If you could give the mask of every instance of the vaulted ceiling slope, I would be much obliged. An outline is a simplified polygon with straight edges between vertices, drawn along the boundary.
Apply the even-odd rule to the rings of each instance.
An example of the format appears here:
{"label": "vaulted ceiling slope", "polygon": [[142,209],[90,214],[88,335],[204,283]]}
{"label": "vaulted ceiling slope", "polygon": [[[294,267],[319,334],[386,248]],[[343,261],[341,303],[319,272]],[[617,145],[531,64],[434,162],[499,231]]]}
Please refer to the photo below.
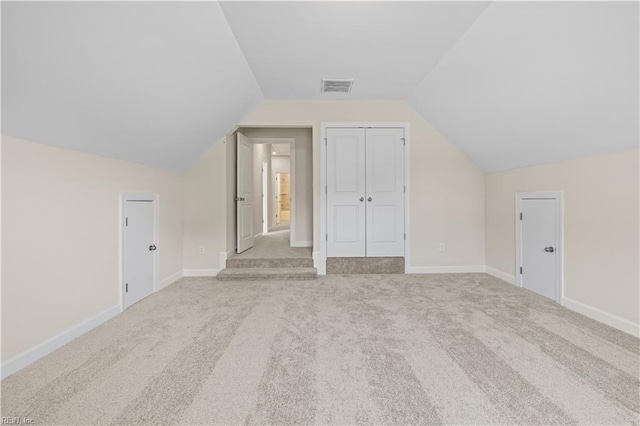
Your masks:
{"label": "vaulted ceiling slope", "polygon": [[[487,6],[487,2],[357,2],[352,1],[330,2],[287,2],[260,1],[256,2],[222,2],[222,7],[230,25],[264,93],[267,98],[308,99],[406,99],[429,72],[477,18]],[[320,93],[321,78],[356,78],[350,94]]]}
{"label": "vaulted ceiling slope", "polygon": [[485,171],[490,172],[638,147],[639,143],[639,14],[637,2],[493,2],[469,30],[426,77],[409,98],[410,104]]}
{"label": "vaulted ceiling slope", "polygon": [[233,127],[245,114],[262,101],[262,93],[218,4],[214,2],[8,2],[2,1],[2,133],[11,136],[62,147],[179,171],[187,168],[209,147]]}
{"label": "vaulted ceiling slope", "polygon": [[[405,99],[485,171],[496,171],[635,147],[639,146],[639,85],[638,2],[627,2],[271,2],[2,2],[2,132],[11,136],[180,171],[189,167],[204,151],[234,127],[255,106],[265,98],[312,99]],[[321,94],[319,81],[323,78],[356,78],[351,94]]]}

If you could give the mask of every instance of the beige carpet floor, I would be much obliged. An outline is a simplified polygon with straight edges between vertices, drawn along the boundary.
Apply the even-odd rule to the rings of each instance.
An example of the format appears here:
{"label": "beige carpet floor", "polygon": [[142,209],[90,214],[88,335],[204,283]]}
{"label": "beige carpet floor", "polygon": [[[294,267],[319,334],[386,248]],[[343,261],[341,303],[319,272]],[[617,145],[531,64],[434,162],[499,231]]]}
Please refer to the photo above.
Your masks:
{"label": "beige carpet floor", "polygon": [[290,247],[290,236],[289,223],[274,226],[270,232],[264,235],[260,235],[254,239],[254,247],[251,248],[241,253],[233,255],[234,258],[251,259],[291,258],[310,258],[312,255],[312,249],[309,247]]}
{"label": "beige carpet floor", "polygon": [[639,340],[579,315],[534,294],[482,274],[451,275],[398,275],[332,276],[304,282],[224,282],[203,278],[184,279],[144,300],[117,317],[34,364],[2,381],[2,416],[26,416],[41,424],[539,424],[637,424],[639,420]]}

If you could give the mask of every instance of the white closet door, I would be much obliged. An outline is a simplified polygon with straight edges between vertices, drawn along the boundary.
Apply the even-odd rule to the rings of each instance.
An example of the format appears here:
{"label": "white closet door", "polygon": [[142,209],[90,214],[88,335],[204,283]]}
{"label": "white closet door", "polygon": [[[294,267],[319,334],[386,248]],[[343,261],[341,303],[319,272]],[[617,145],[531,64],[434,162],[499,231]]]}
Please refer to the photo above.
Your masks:
{"label": "white closet door", "polygon": [[362,257],[366,255],[365,244],[365,131],[361,128],[335,128],[327,130],[327,257]]}
{"label": "white closet door", "polygon": [[366,174],[367,178],[366,187],[366,257],[387,257],[404,256],[404,147],[403,143],[404,131],[398,128],[368,128],[366,132]]}
{"label": "white closet door", "polygon": [[237,252],[240,253],[254,247],[253,214],[253,141],[239,132],[237,134],[237,195],[236,199],[237,203]]}

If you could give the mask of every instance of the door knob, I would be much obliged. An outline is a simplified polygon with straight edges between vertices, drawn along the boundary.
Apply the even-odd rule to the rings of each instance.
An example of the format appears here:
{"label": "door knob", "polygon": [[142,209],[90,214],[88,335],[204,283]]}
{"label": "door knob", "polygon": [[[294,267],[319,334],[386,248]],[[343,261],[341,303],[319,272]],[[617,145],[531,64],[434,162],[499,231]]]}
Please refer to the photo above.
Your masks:
{"label": "door knob", "polygon": [[372,201],[372,197],[368,197],[368,201],[371,202]]}
{"label": "door knob", "polygon": [[364,197],[360,197],[359,201],[362,202],[364,201]]}
{"label": "door knob", "polygon": [[554,247],[549,246],[544,249],[545,252],[553,253],[555,251]]}
{"label": "door knob", "polygon": [[149,246],[149,251],[155,251],[157,248],[155,244],[153,244]]}

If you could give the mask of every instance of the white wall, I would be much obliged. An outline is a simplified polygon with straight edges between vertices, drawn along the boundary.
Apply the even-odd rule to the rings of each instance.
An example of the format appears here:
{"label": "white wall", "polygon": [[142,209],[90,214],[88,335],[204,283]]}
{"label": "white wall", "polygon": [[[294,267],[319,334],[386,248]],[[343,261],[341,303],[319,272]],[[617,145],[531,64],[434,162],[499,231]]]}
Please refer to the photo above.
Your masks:
{"label": "white wall", "polygon": [[[485,262],[484,231],[484,174],[458,149],[447,140],[404,101],[312,101],[270,100],[263,103],[240,122],[241,126],[296,127],[312,127],[313,169],[313,231],[314,251],[320,251],[320,123],[324,121],[388,121],[409,122],[411,126],[411,265],[418,271],[424,271],[431,267],[483,266]],[[445,243],[446,252],[438,252],[438,243]],[[298,165],[298,151],[296,151],[296,172]]]}
{"label": "white wall", "polygon": [[254,153],[253,164],[253,232],[254,236],[262,234],[263,226],[262,222],[263,218],[262,181],[262,169],[263,163],[267,163],[267,176],[270,176],[270,163],[271,153],[269,144],[254,144],[253,155]]}
{"label": "white wall", "polygon": [[564,297],[579,303],[637,325],[640,321],[639,252],[640,215],[639,204],[639,159],[640,151],[636,149],[494,173],[486,174],[486,265],[513,277],[515,269],[515,191],[529,191],[564,190]]}
{"label": "white wall", "polygon": [[[295,179],[295,193],[291,195],[295,210],[295,222],[292,236],[296,242],[311,242],[313,238],[313,201],[313,161],[312,134],[310,125],[306,128],[272,128],[242,128],[243,133],[253,138],[279,138],[294,139],[291,149],[295,152],[295,171],[292,171],[292,180]],[[272,193],[270,200],[275,199],[275,193]],[[272,209],[271,214],[273,218],[275,213]]]}
{"label": "white wall", "polygon": [[151,192],[159,195],[158,277],[160,287],[167,285],[172,277],[182,272],[182,175],[164,170],[2,136],[2,266],[2,362],[6,361],[81,322],[120,304],[121,300],[120,192]]}
{"label": "white wall", "polygon": [[[220,252],[226,252],[227,224],[227,205],[225,201],[227,188],[226,171],[226,137],[212,146],[196,163],[191,169],[184,173],[183,268],[188,271],[195,270],[200,274],[214,274],[216,270],[222,269],[226,265],[219,265]],[[205,254],[199,254],[199,246],[204,246]]]}

